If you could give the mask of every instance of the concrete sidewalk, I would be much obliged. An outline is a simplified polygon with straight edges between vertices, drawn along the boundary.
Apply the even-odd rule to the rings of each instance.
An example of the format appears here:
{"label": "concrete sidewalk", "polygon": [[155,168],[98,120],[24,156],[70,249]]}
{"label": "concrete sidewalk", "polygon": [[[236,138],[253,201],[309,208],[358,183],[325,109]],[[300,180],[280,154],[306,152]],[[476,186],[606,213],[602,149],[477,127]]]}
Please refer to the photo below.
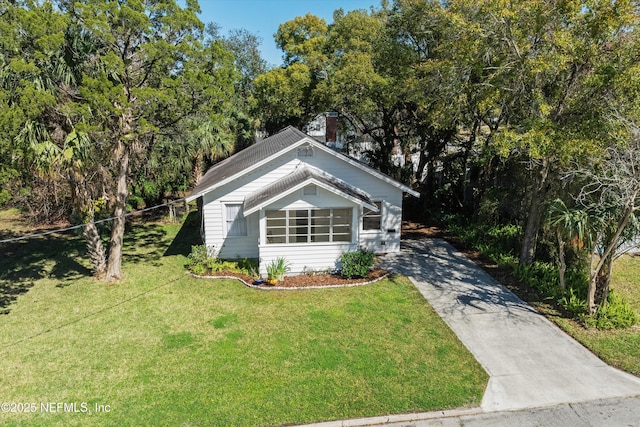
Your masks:
{"label": "concrete sidewalk", "polygon": [[491,377],[481,405],[481,412],[501,411],[640,395],[640,378],[610,367],[493,279],[480,268],[441,239],[403,240],[401,253],[385,256],[383,266],[408,277],[477,359]]}

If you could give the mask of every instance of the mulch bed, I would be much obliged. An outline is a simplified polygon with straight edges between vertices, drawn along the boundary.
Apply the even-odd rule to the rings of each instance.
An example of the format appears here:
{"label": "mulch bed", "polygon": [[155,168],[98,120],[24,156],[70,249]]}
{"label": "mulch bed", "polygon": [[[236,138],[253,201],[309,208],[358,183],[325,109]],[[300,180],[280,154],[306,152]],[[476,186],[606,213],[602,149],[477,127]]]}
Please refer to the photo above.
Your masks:
{"label": "mulch bed", "polygon": [[[371,282],[382,277],[388,273],[388,271],[383,269],[375,269],[370,271],[366,277],[362,278],[356,278],[350,279],[344,278],[338,274],[327,274],[305,275],[286,276],[282,281],[275,286],[282,287],[289,287],[293,288],[298,287],[312,287],[335,286],[341,286],[354,284]],[[268,287],[271,285],[263,285],[262,286]]]}
{"label": "mulch bed", "polygon": [[234,277],[240,279],[246,283],[262,288],[296,288],[317,287],[344,286],[367,283],[381,278],[389,273],[386,269],[375,269],[370,271],[366,277],[349,279],[344,278],[338,274],[325,274],[305,275],[285,276],[283,280],[279,282],[274,286],[265,283],[258,285],[254,284],[254,278],[249,276],[229,271],[221,271],[213,274],[208,273],[201,277]]}

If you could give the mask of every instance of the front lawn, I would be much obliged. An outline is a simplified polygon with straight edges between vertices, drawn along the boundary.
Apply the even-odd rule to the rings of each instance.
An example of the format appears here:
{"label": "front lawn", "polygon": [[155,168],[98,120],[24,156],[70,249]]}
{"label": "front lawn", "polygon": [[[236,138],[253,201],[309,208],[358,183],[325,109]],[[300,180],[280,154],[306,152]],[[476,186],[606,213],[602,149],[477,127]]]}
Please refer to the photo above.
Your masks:
{"label": "front lawn", "polygon": [[277,425],[479,405],[488,376],[408,280],[398,275],[366,287],[280,292],[252,290],[233,280],[198,280],[183,273],[190,242],[181,236],[171,244],[180,226],[157,224],[138,224],[127,234],[126,279],[118,285],[106,285],[89,278],[80,237],[52,237],[0,247],[0,309],[7,313],[0,316],[1,373],[0,392],[3,402],[36,403],[36,413],[0,413],[1,424],[32,425]]}

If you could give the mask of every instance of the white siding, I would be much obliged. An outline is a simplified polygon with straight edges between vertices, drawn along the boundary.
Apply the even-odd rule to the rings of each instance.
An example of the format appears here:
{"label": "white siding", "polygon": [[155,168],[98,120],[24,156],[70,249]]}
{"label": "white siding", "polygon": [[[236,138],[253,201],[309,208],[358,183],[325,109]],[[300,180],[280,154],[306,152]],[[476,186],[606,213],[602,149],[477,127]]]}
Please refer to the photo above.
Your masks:
{"label": "white siding", "polygon": [[[362,230],[362,217],[363,213],[361,208],[360,215],[360,243],[361,247],[371,250],[377,253],[398,252],[400,248],[401,216],[401,206],[395,205],[390,197],[378,195],[372,195],[372,200],[377,201],[382,201],[382,209],[381,226],[380,230]],[[401,198],[399,203],[401,204]]]}
{"label": "white siding", "polygon": [[[203,196],[203,211],[205,238],[207,246],[213,246],[220,257],[226,258],[245,257],[261,259],[261,269],[264,273],[264,266],[277,256],[283,256],[295,266],[293,272],[300,273],[305,266],[315,269],[336,268],[335,262],[342,252],[363,246],[378,252],[399,252],[402,202],[402,191],[394,186],[340,159],[316,149],[312,157],[297,158],[297,150],[295,149],[270,163]],[[304,195],[301,189],[271,205],[266,209],[301,208],[323,207],[328,208],[354,207],[354,223],[353,227],[354,243],[348,246],[342,243],[293,245],[259,245],[260,211],[247,216],[248,237],[225,237],[224,203],[242,203],[246,196],[293,172],[303,162],[322,170],[371,195],[373,200],[383,200],[382,229],[378,232],[363,232],[361,223],[362,209],[357,205],[319,187],[317,195]]]}
{"label": "white siding", "polygon": [[208,200],[209,194],[205,194],[203,213],[205,228],[205,244],[220,258],[259,258],[258,245],[259,234],[258,223],[258,213],[247,216],[247,236],[226,236],[225,207],[226,204],[242,203],[242,199],[226,197],[220,200]]}
{"label": "white siding", "polygon": [[260,246],[260,273],[266,276],[266,266],[278,257],[284,257],[291,267],[291,271],[287,274],[300,274],[304,272],[304,269],[323,270],[336,270],[339,266],[339,259],[342,253],[357,249],[358,245],[345,243],[340,244],[334,243],[329,243],[325,244],[287,244],[277,245],[273,244]]}

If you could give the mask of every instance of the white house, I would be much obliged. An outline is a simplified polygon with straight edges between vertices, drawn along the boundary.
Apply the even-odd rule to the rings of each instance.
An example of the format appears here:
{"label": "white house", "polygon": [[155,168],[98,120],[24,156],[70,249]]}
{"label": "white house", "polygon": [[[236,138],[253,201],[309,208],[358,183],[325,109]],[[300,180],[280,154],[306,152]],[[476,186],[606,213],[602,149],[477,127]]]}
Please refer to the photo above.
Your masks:
{"label": "white house", "polygon": [[291,274],[301,273],[306,269],[335,269],[341,253],[363,247],[378,252],[399,252],[403,191],[417,197],[419,193],[364,164],[332,149],[292,126],[239,152],[210,168],[186,200],[201,198],[203,242],[221,258],[259,258],[261,272],[265,273],[265,266],[278,257],[284,257],[291,265]]}

